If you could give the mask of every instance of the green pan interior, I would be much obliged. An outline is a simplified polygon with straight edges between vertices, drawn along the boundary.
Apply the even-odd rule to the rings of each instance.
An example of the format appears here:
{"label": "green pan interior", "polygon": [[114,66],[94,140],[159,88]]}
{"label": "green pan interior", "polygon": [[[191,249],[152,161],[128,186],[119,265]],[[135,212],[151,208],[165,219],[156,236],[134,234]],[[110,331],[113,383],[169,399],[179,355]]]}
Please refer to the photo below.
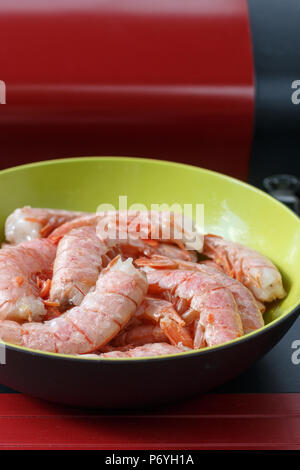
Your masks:
{"label": "green pan interior", "polygon": [[270,306],[264,316],[267,324],[293,310],[300,301],[299,267],[300,263],[300,219],[281,204],[261,191],[239,181],[211,171],[189,166],[152,160],[121,157],[84,157],[80,158],[51,161],[17,167],[0,172],[0,231],[3,240],[3,229],[6,216],[16,208],[26,205],[77,210],[94,211],[102,203],[113,204],[117,209],[119,195],[127,195],[129,205],[134,203],[145,204],[149,209],[151,204],[204,204],[205,230],[245,244],[258,250],[270,258],[281,271],[288,296],[281,302]]}

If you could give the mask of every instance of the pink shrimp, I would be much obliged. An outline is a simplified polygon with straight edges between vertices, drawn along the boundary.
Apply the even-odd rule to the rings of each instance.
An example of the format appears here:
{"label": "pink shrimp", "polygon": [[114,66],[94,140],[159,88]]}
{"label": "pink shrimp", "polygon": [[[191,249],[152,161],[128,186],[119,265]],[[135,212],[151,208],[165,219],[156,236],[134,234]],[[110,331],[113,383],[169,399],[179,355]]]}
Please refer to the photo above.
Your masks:
{"label": "pink shrimp", "polygon": [[147,289],[147,283],[145,275],[140,271],[134,268],[130,259],[123,262],[117,257],[103,270],[98,279],[94,291],[87,293],[80,306],[74,307],[57,318],[41,323],[25,323],[21,325],[11,321],[0,321],[0,337],[3,341],[34,349],[67,354],[83,354],[97,350],[109,342],[129,321],[142,301]]}
{"label": "pink shrimp", "polygon": [[[214,266],[214,262],[193,263],[180,260],[173,260],[173,268],[187,270],[202,272],[210,276],[232,292],[238,308],[245,334],[258,329],[264,326],[264,321],[261,313],[261,309],[250,290],[238,281],[225,274],[217,265],[217,270]],[[164,265],[164,261],[162,257],[154,257],[154,259],[141,258],[135,261],[136,266],[148,266],[154,268],[162,268]],[[188,321],[188,315],[184,317]],[[159,261],[162,264],[159,266]]]}
{"label": "pink shrimp", "polygon": [[[155,253],[166,253],[178,256],[179,258],[188,260],[195,259],[196,256],[194,251],[187,251],[184,247],[180,246],[168,245],[158,240],[146,239],[141,239],[145,234],[142,224],[137,227],[136,213],[130,213],[127,221],[130,234],[124,237],[122,232],[123,228],[123,220],[118,213],[106,213],[102,214],[96,214],[73,220],[61,226],[50,235],[50,239],[59,243],[57,259],[55,263],[53,281],[50,295],[50,299],[59,301],[62,309],[71,304],[79,305],[83,297],[92,286],[95,279],[91,278],[86,287],[85,272],[78,271],[78,276],[74,274],[74,266],[81,266],[84,264],[88,270],[92,268],[94,272],[99,269],[100,261],[99,250],[96,246],[101,247],[102,261],[106,257],[120,253],[126,258],[131,257],[136,258],[142,254],[149,255]],[[76,248],[80,236],[80,232],[75,231],[84,228],[87,232],[95,229],[97,224],[98,241],[90,242],[89,245],[93,259],[87,260],[85,255],[80,255],[81,250]],[[157,232],[162,232],[162,227],[163,223],[160,220],[154,219],[159,225],[154,227]],[[102,224],[103,219],[108,230],[104,232],[99,230],[99,220]],[[111,229],[117,218],[117,229],[111,238]],[[97,251],[99,262],[95,262],[95,254]],[[134,227],[137,231],[138,237],[132,233]],[[87,245],[89,243],[82,240],[81,244]],[[79,236],[73,237],[74,231]],[[145,214],[141,217],[144,221]],[[79,287],[82,283],[83,288]],[[71,290],[68,288],[72,286]]]}
{"label": "pink shrimp", "polygon": [[198,257],[197,256],[197,252],[192,250],[188,250],[188,254],[180,248],[176,246],[169,243],[160,243],[157,252],[161,255],[170,258],[174,258],[184,260],[186,261],[197,262]]}
{"label": "pink shrimp", "polygon": [[243,283],[247,287],[249,288],[257,299],[262,302],[269,302],[278,299],[282,299],[286,294],[282,284],[282,279],[278,270],[268,258],[254,250],[243,245],[230,241],[226,240],[221,237],[209,234],[205,236],[204,249],[204,254],[210,257],[223,268],[227,274]]}
{"label": "pink shrimp", "polygon": [[112,346],[125,346],[129,344],[136,346],[148,343],[161,342],[165,342],[169,341],[175,345],[181,345],[189,348],[193,348],[193,340],[189,331],[185,326],[185,322],[176,311],[171,303],[165,300],[159,298],[145,297],[141,305],[137,310],[135,315],[124,330],[119,333],[110,344]]}
{"label": "pink shrimp", "polygon": [[193,348],[193,340],[191,335],[185,325],[185,322],[176,311],[173,305],[169,302],[163,299],[157,298],[152,298],[148,296],[144,300],[136,313],[136,318],[157,323],[172,344],[176,345],[180,344],[189,348]]}
{"label": "pink shrimp", "polygon": [[[57,253],[53,270],[53,276],[50,293],[50,301],[58,302],[61,311],[71,306],[80,305],[83,298],[96,283],[100,269],[109,262],[112,256],[116,256],[119,252],[126,258],[139,255],[140,253],[151,252],[152,246],[140,239],[129,241],[118,240],[117,242],[103,239],[101,240],[96,234],[96,230],[95,226],[89,225],[76,228],[65,234],[58,244]],[[168,252],[175,254],[180,256],[183,251],[174,245]],[[158,251],[161,247],[164,253],[166,248],[158,246]],[[159,245],[157,241],[154,242]]]}
{"label": "pink shrimp", "polygon": [[156,343],[145,344],[142,346],[133,348],[126,351],[113,351],[105,353],[98,355],[90,355],[90,357],[99,358],[120,358],[143,357],[151,357],[163,355],[177,354],[184,351],[184,349],[164,342]]}
{"label": "pink shrimp", "polygon": [[[180,214],[170,212],[132,211],[116,212],[101,212],[65,223],[54,231],[50,236],[51,241],[56,242],[73,228],[89,225],[97,225],[97,233],[100,239],[108,239],[112,240],[112,244],[117,241],[130,239],[132,241],[134,240],[157,241],[177,244],[186,254],[185,259],[190,260],[194,259],[195,254],[189,255],[188,250],[194,250],[201,251],[203,246],[203,235],[192,228],[192,222],[187,223],[187,218]],[[188,225],[187,229],[185,225]]]}
{"label": "pink shrimp", "polygon": [[30,320],[41,320],[47,313],[43,300],[39,295],[39,289],[36,282],[36,275],[44,274],[51,275],[52,266],[55,256],[56,250],[56,246],[48,240],[32,240],[21,244],[4,248],[0,250],[0,319],[4,320],[6,319],[19,321]]}
{"label": "pink shrimp", "polygon": [[141,346],[148,343],[164,342],[168,342],[168,339],[163,331],[160,326],[156,324],[146,323],[141,323],[137,324],[129,325],[116,336],[110,344],[115,350],[121,347],[130,346],[132,347],[137,346]]}
{"label": "pink shrimp", "polygon": [[[87,225],[79,226],[79,219],[71,222],[77,226],[63,236],[58,243],[57,255],[54,263],[53,276],[50,294],[50,301],[58,302],[62,311],[71,306],[80,305],[83,298],[95,284],[102,266],[105,266],[112,256],[121,253],[125,258],[138,256],[142,253],[152,253],[154,242],[156,250],[166,251],[164,244],[160,244],[155,240],[150,243],[141,239],[120,240],[100,239],[96,234],[96,229],[95,225]],[[185,252],[174,245],[168,252],[181,256]]]}
{"label": "pink shrimp", "polygon": [[217,280],[203,272],[195,272],[179,270],[153,270],[146,267],[146,271],[149,287],[147,293],[162,296],[176,305],[176,309],[184,316],[193,317],[196,323],[194,342],[194,348],[216,345],[239,337],[243,335],[243,329],[240,316],[232,293],[219,282]]}
{"label": "pink shrimp", "polygon": [[197,264],[209,266],[218,270],[223,273],[224,273],[224,271],[221,266],[216,263],[215,261],[208,259],[201,261]]}
{"label": "pink shrimp", "polygon": [[183,249],[183,248],[170,243],[164,243],[160,241],[148,239],[135,239],[128,237],[127,240],[118,239],[116,245],[124,257],[133,257],[134,259],[141,256],[141,255],[150,256],[156,255],[165,257],[182,259],[183,260],[197,262],[197,255],[195,251]]}
{"label": "pink shrimp", "polygon": [[106,245],[97,237],[95,227],[86,226],[72,230],[61,239],[57,248],[57,253],[53,269],[53,275],[50,293],[50,300],[59,303],[61,311],[69,307],[79,305],[84,297],[96,283],[101,269],[103,265],[103,256],[107,251]]}
{"label": "pink shrimp", "polygon": [[87,213],[54,209],[32,208],[29,206],[25,206],[25,207],[17,209],[11,214],[8,217],[5,224],[5,233],[7,241],[11,243],[19,243],[41,237],[47,237],[51,232],[53,230],[62,224],[75,218],[81,217]]}

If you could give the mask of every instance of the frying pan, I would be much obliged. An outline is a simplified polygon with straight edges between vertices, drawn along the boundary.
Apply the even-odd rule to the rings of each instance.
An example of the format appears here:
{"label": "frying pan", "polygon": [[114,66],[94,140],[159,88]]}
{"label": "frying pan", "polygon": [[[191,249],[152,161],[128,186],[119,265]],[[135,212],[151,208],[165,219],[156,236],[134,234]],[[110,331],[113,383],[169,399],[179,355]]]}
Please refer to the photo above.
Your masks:
{"label": "frying pan", "polygon": [[143,407],[171,402],[205,392],[238,375],[273,347],[292,325],[298,316],[300,299],[299,267],[300,263],[300,219],[281,203],[259,190],[235,179],[203,169],[185,165],[152,160],[122,157],[86,157],[61,160],[55,160],[8,169],[0,172],[0,218],[2,235],[6,216],[16,208],[26,205],[88,211],[95,211],[99,204],[113,204],[117,209],[120,195],[126,195],[128,207],[134,203],[145,204],[149,209],[151,204],[190,204],[192,213],[197,204],[204,204],[205,230],[245,244],[265,254],[275,263],[282,273],[287,296],[283,301],[270,305],[265,314],[265,326],[257,331],[223,345],[175,355],[152,358],[120,359],[94,359],[40,352],[8,344],[5,349],[7,363],[0,365],[0,382],[24,393],[51,401],[72,405],[108,408]]}

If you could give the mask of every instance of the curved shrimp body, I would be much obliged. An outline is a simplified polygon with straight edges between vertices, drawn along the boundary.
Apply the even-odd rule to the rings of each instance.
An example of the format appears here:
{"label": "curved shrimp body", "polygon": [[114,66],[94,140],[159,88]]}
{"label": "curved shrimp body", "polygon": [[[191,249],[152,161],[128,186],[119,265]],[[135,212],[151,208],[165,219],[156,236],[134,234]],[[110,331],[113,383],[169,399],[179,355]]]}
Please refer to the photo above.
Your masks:
{"label": "curved shrimp body", "polygon": [[186,317],[195,319],[196,324],[194,340],[194,348],[216,345],[239,337],[243,335],[243,330],[241,321],[234,298],[230,291],[212,277],[204,273],[179,270],[151,270],[147,269],[147,277],[149,285],[148,292],[152,294],[160,295],[169,300],[176,305],[177,310]]}
{"label": "curved shrimp body", "polygon": [[[197,262],[197,255],[196,251],[190,250],[189,251],[183,250],[177,246],[169,243],[161,243],[163,242],[159,243],[158,244],[154,252],[158,254],[159,255],[164,256],[170,258],[174,258],[186,261]],[[146,254],[145,251],[144,254]]]}
{"label": "curved shrimp body", "polygon": [[[183,251],[189,249],[201,252],[203,247],[203,235],[193,229],[192,220],[189,224],[188,230],[185,228],[183,216],[172,212],[130,211],[116,212],[101,212],[67,222],[54,231],[50,237],[55,243],[73,228],[88,225],[97,225],[97,234],[100,239],[108,239],[112,240],[112,244],[119,240],[150,240],[177,244]],[[186,259],[191,261],[191,257],[187,254]]]}
{"label": "curved shrimp body", "polygon": [[[114,235],[120,240],[129,238],[133,240],[137,239],[148,240],[153,242],[157,241],[177,244],[183,251],[192,250],[196,250],[201,252],[203,247],[203,235],[196,231],[191,220],[181,214],[172,212],[138,211],[129,211],[125,212],[110,212],[97,214],[99,218],[97,226],[97,233],[100,238],[107,237],[113,239]],[[188,259],[191,259],[187,252],[186,254]]]}
{"label": "curved shrimp body", "polygon": [[147,357],[175,354],[182,352],[183,350],[182,348],[164,342],[155,343],[145,344],[142,346],[133,348],[126,351],[112,351],[98,355],[91,355],[91,357],[98,358],[114,358]]}
{"label": "curved shrimp body", "polygon": [[256,300],[250,290],[238,281],[228,276],[224,273],[210,265],[204,264],[189,263],[185,262],[180,262],[180,269],[186,269],[188,264],[190,265],[191,269],[203,272],[213,277],[216,281],[221,283],[225,287],[230,290],[233,295],[236,302],[243,326],[244,333],[246,334],[256,330],[264,326],[264,320]]}
{"label": "curved shrimp body", "polygon": [[13,213],[8,216],[5,225],[5,234],[6,238],[10,243],[15,244],[42,237],[47,237],[51,232],[53,230],[66,222],[78,217],[81,217],[86,213],[82,212],[78,212],[62,210],[58,210],[38,208],[32,208],[29,206],[24,206],[26,207],[16,209]]}
{"label": "curved shrimp body", "polygon": [[67,354],[81,354],[95,351],[109,342],[127,323],[134,314],[141,302],[147,289],[146,277],[139,271],[132,266],[131,260],[122,261],[115,259],[100,275],[93,292],[89,292],[83,300],[80,306],[75,307],[58,317],[43,323],[28,323],[20,325],[15,322],[5,321],[0,321],[0,336],[2,340],[34,349]]}
{"label": "curved shrimp body", "polygon": [[213,235],[205,235],[204,250],[204,254],[210,257],[221,266],[227,274],[241,282],[250,289],[256,298],[262,302],[268,302],[285,297],[286,294],[282,284],[282,279],[278,270],[268,258],[254,250],[240,244],[226,240],[221,237]]}
{"label": "curved shrimp body", "polygon": [[231,291],[235,299],[242,322],[244,333],[246,334],[256,330],[264,326],[264,320],[260,309],[256,300],[250,290],[240,282],[228,276],[219,270],[211,266],[203,264],[204,265],[199,265],[199,269],[204,272],[213,277],[225,287]]}
{"label": "curved shrimp body", "polygon": [[0,319],[4,320],[7,319],[19,321],[34,320],[41,320],[46,313],[46,309],[42,300],[39,296],[39,290],[36,281],[36,275],[43,274],[49,276],[51,271],[56,252],[56,246],[48,240],[32,240],[21,244],[4,248],[0,250]]}
{"label": "curved shrimp body", "polygon": [[160,326],[156,324],[146,323],[139,323],[141,324],[128,325],[128,327],[120,332],[114,339],[110,344],[114,348],[122,347],[130,345],[132,347],[137,346],[141,346],[148,343],[164,342],[168,342],[168,339],[163,331]]}
{"label": "curved shrimp body", "polygon": [[189,348],[193,348],[193,340],[189,330],[185,327],[185,322],[176,311],[173,304],[163,299],[157,298],[146,297],[139,308],[136,313],[136,318],[152,322],[158,324],[170,342],[171,344],[184,346]]}
{"label": "curved shrimp body", "polygon": [[163,299],[149,297],[145,297],[141,305],[137,310],[135,315],[124,330],[119,333],[110,344],[112,347],[128,346],[126,345],[137,346],[148,343],[163,342],[171,341],[171,344],[193,348],[193,340],[191,334],[185,325],[185,322],[176,311],[171,303]]}
{"label": "curved shrimp body", "polygon": [[57,253],[53,268],[53,275],[50,293],[50,300],[59,303],[61,310],[65,310],[69,307],[79,305],[84,297],[96,283],[102,266],[102,256],[106,254],[107,248],[96,235],[95,227],[86,226],[72,230],[61,239],[57,248]]}
{"label": "curved shrimp body", "polygon": [[125,240],[118,239],[115,246],[124,257],[131,257],[134,259],[143,255],[152,257],[157,255],[166,257],[171,258],[177,258],[182,260],[196,262],[197,258],[195,251],[187,250],[170,243],[164,243],[156,240],[152,240],[136,239],[129,238]]}
{"label": "curved shrimp body", "polygon": [[[210,276],[225,287],[230,290],[233,295],[236,302],[241,319],[243,328],[245,334],[258,329],[265,325],[261,311],[261,307],[256,300],[250,290],[238,281],[225,274],[223,270],[213,262],[208,262],[196,263],[179,260],[174,260],[174,269],[179,269],[195,271],[200,271]],[[159,258],[153,260],[153,264],[151,263],[151,259],[144,259],[142,258],[135,261],[138,266],[146,265],[155,268],[158,264],[160,260]],[[161,267],[164,265],[163,260],[161,257]]]}

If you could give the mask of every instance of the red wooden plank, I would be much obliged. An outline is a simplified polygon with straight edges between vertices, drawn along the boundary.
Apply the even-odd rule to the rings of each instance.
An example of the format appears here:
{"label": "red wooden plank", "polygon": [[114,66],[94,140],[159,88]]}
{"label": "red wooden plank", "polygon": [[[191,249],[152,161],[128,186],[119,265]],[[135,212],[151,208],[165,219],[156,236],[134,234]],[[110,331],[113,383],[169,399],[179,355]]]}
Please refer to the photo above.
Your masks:
{"label": "red wooden plank", "polygon": [[210,394],[185,403],[150,411],[140,412],[108,413],[101,411],[77,409],[46,403],[17,394],[0,394],[0,449],[37,449],[41,448],[64,449],[70,448],[79,449],[287,449],[300,449],[300,394]]}

